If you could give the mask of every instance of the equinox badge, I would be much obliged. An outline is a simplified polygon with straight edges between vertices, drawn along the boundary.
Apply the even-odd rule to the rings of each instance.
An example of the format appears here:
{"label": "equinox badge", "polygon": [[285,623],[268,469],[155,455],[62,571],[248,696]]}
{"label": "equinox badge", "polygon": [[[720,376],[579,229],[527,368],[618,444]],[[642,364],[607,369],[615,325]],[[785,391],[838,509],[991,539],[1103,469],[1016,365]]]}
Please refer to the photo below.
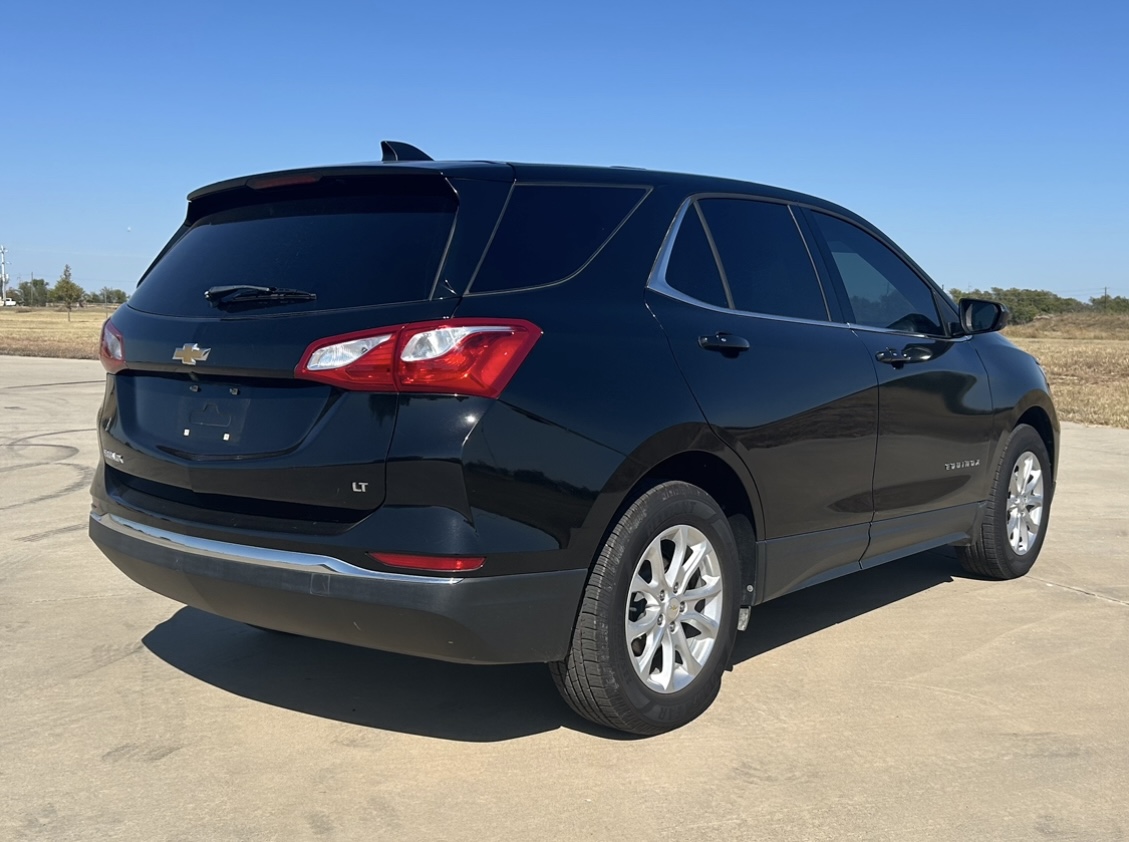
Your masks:
{"label": "equinox badge", "polygon": [[185,365],[195,366],[198,361],[207,361],[211,348],[205,349],[201,349],[197,343],[190,344],[186,343],[174,351],[172,358],[181,362]]}

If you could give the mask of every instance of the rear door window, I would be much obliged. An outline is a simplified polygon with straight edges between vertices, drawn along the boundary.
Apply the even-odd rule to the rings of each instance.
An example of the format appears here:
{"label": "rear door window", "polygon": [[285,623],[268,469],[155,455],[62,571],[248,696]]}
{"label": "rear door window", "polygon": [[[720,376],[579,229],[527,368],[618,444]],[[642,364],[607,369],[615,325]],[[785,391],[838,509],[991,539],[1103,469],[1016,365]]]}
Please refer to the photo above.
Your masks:
{"label": "rear door window", "polygon": [[416,193],[401,190],[381,195],[325,195],[273,200],[255,195],[254,203],[220,209],[198,218],[148,272],[129,301],[133,308],[159,314],[218,317],[226,313],[207,302],[203,293],[212,286],[244,284],[299,289],[317,294],[317,301],[240,307],[241,315],[349,308],[425,300],[430,297],[451,231],[457,202],[448,189],[446,193],[428,190]]}
{"label": "rear door window", "polygon": [[789,208],[785,204],[734,198],[701,199],[700,205],[718,253],[735,309],[754,313],[821,321],[828,321],[828,313],[821,286],[803,239]]}
{"label": "rear door window", "polygon": [[471,293],[493,292],[546,285],[568,279],[593,258],[646,195],[646,188],[600,185],[516,184],[499,226],[470,289]]}

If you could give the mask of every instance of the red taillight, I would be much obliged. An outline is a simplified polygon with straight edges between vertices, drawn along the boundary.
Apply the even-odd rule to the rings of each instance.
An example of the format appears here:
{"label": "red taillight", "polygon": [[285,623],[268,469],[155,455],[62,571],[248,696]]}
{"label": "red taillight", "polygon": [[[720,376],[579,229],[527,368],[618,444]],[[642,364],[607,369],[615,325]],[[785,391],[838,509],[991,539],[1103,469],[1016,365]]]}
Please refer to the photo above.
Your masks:
{"label": "red taillight", "polygon": [[121,334],[109,319],[103,325],[100,348],[100,359],[105,369],[109,372],[117,372],[125,366],[124,341]]}
{"label": "red taillight", "polygon": [[385,565],[401,568],[438,572],[460,572],[477,570],[483,566],[484,557],[448,557],[415,555],[379,552],[369,552],[369,556]]}
{"label": "red taillight", "polygon": [[396,329],[343,335],[318,342],[309,347],[295,372],[297,376],[327,381],[348,388],[377,390],[393,387],[393,358],[397,336]]}
{"label": "red taillight", "polygon": [[541,335],[541,330],[526,320],[505,320],[453,319],[447,321],[416,323],[332,337],[315,342],[307,349],[295,371],[297,377],[327,382],[347,389],[379,391],[410,391],[498,397]]}

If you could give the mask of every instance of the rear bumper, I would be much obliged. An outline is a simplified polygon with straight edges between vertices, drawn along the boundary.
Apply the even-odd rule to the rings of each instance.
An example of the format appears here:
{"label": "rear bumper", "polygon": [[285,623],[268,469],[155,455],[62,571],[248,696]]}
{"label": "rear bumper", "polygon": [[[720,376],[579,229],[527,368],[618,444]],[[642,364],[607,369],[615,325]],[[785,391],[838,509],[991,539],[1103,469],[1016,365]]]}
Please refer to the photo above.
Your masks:
{"label": "rear bumper", "polygon": [[393,652],[457,662],[490,664],[556,661],[564,658],[587,575],[586,569],[459,579],[442,579],[365,570],[329,556],[285,551],[196,538],[151,527],[111,514],[91,514],[90,538],[119,569],[143,586],[188,605],[238,621],[274,629]]}

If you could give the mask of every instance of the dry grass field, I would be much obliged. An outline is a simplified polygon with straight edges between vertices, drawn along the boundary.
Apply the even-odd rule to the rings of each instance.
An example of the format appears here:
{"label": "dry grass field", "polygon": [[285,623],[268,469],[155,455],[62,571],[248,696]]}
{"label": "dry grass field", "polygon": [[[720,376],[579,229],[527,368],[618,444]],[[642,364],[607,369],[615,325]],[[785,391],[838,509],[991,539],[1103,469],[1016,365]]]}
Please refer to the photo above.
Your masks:
{"label": "dry grass field", "polygon": [[1082,423],[1129,428],[1129,340],[1028,339],[1016,337],[1015,343],[1036,357],[1047,372],[1060,419]]}
{"label": "dry grass field", "polygon": [[[1061,419],[1091,424],[1129,428],[1129,316],[1071,314],[1037,320],[1028,324],[1010,327],[1005,332],[1015,343],[1036,356],[1048,372]],[[31,308],[0,308],[0,354],[79,358],[97,358],[101,324],[110,311],[101,306],[72,310],[70,322],[63,310]]]}
{"label": "dry grass field", "polygon": [[1011,326],[1005,329],[1005,335],[1014,340],[1019,339],[1107,340],[1129,341],[1129,315],[1122,315],[1087,313],[1075,313],[1057,316],[1041,317],[1027,324]]}
{"label": "dry grass field", "polygon": [[1036,357],[1047,371],[1060,419],[1083,423],[1129,428],[1129,315],[1069,314],[1038,319],[1030,323],[1007,328],[1004,333],[1018,345]]}
{"label": "dry grass field", "polygon": [[0,307],[0,354],[87,359],[97,359],[102,324],[115,307],[89,306],[72,310],[69,322],[65,310],[49,308]]}

